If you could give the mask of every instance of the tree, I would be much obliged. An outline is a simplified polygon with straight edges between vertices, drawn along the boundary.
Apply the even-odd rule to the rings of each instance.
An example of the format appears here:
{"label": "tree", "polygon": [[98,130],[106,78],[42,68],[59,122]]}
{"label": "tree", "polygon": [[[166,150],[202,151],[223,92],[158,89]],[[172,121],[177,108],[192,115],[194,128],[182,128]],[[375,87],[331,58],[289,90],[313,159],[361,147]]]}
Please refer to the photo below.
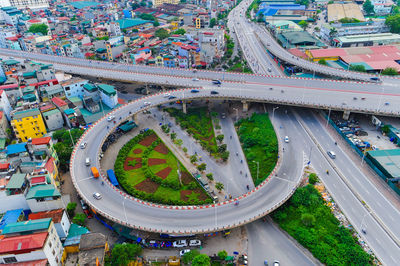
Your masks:
{"label": "tree", "polygon": [[184,152],[186,154],[188,150],[186,147],[183,147],[182,149]]}
{"label": "tree", "polygon": [[72,222],[81,226],[84,226],[86,221],[86,215],[82,213],[78,213],[73,217]]}
{"label": "tree", "polygon": [[211,261],[209,256],[205,254],[198,254],[200,255],[195,256],[192,261],[192,266],[207,266],[211,265]]}
{"label": "tree", "polygon": [[157,27],[161,24],[157,21],[159,20],[155,20],[153,23],[154,28],[155,27]]}
{"label": "tree", "polygon": [[225,152],[227,149],[227,144],[223,144],[219,146],[218,147],[218,152],[221,153]]}
{"label": "tree", "polygon": [[175,140],[177,136],[178,135],[174,132],[173,134],[172,132],[170,136],[171,140]]}
{"label": "tree", "polygon": [[192,250],[189,252],[185,253],[182,257],[182,262],[186,264],[188,264],[192,262],[194,258],[195,257],[201,254],[200,253],[198,250]]}
{"label": "tree", "polygon": [[365,66],[364,65],[360,65],[356,64],[358,65],[350,65],[349,70],[353,71],[362,72],[366,72]]}
{"label": "tree", "polygon": [[208,173],[207,175],[206,173],[206,177],[211,181],[215,180],[213,178],[213,174],[212,173]]}
{"label": "tree", "polygon": [[325,59],[321,59],[317,62],[322,65],[327,65],[327,63]]}
{"label": "tree", "polygon": [[216,25],[216,18],[212,18],[211,20],[210,18],[209,27],[212,28]]}
{"label": "tree", "polygon": [[203,163],[199,165],[198,164],[197,168],[200,172],[201,170],[201,172],[206,170],[206,165],[207,164]]}
{"label": "tree", "polygon": [[174,141],[176,145],[180,147],[183,143],[183,140],[181,139],[177,139]]}
{"label": "tree", "polygon": [[332,27],[333,28],[330,28],[329,36],[331,37],[335,37],[337,34],[338,33],[336,28]]}
{"label": "tree", "polygon": [[124,265],[128,265],[130,261],[134,260],[137,256],[141,254],[142,250],[141,246],[137,244],[123,243],[125,244],[115,244],[114,248],[112,249],[110,258],[111,264],[111,265],[116,266]]}
{"label": "tree", "polygon": [[48,26],[46,24],[42,23],[43,24],[34,24],[30,26],[28,31],[34,33],[41,33],[43,35],[47,35],[48,33]]}
{"label": "tree", "polygon": [[222,134],[218,135],[217,134],[216,139],[217,141],[222,142],[224,138],[224,135]]}
{"label": "tree", "polygon": [[217,255],[218,255],[218,256],[221,260],[225,260],[225,259],[228,255],[227,251],[226,250],[222,250],[220,251],[219,251]]}
{"label": "tree", "polygon": [[220,182],[217,182],[215,186],[215,188],[219,191],[223,190],[224,189],[224,185]]}
{"label": "tree", "polygon": [[306,28],[307,28],[308,24],[309,23],[303,20],[299,22],[298,25],[303,28],[304,31]]}
{"label": "tree", "polygon": [[167,38],[168,36],[169,38],[169,34],[167,30],[166,29],[160,28],[161,29],[157,29],[155,32],[155,36],[162,40],[163,39]]}
{"label": "tree", "polygon": [[224,162],[228,160],[230,154],[229,151],[226,151],[220,154],[221,159],[224,161]]}
{"label": "tree", "polygon": [[135,2],[131,2],[132,9],[134,10],[140,7],[140,5],[139,4]]}
{"label": "tree", "polygon": [[139,19],[140,18],[144,20],[155,21],[155,17],[153,15],[145,13],[143,13],[139,15]]}
{"label": "tree", "polygon": [[186,33],[185,29],[181,28],[179,29],[178,29],[174,32],[172,33],[175,34],[180,35],[184,35]]}
{"label": "tree", "polygon": [[196,161],[197,163],[197,155],[195,154],[191,156],[190,157],[190,161],[193,165]]}
{"label": "tree", "polygon": [[309,183],[312,184],[316,184],[314,183],[318,182],[318,177],[315,173],[311,173],[309,176]]}
{"label": "tree", "polygon": [[77,203],[73,202],[69,202],[67,205],[67,212],[70,217],[73,217],[75,213],[75,208],[76,210]]}
{"label": "tree", "polygon": [[394,68],[389,67],[385,68],[384,70],[382,70],[381,74],[384,75],[394,76],[399,74],[397,70]]}
{"label": "tree", "polygon": [[309,227],[313,226],[316,220],[314,216],[315,215],[313,215],[309,213],[305,213],[301,215],[301,220],[304,225],[308,227]]}
{"label": "tree", "polygon": [[367,15],[370,15],[375,13],[374,11],[374,7],[371,2],[370,0],[366,0],[363,5],[363,8]]}
{"label": "tree", "polygon": [[77,19],[76,15],[75,15],[69,20],[72,21],[76,21]]}
{"label": "tree", "polygon": [[400,33],[400,14],[395,14],[397,15],[392,15],[387,17],[385,23],[390,29],[390,32],[395,33]]}

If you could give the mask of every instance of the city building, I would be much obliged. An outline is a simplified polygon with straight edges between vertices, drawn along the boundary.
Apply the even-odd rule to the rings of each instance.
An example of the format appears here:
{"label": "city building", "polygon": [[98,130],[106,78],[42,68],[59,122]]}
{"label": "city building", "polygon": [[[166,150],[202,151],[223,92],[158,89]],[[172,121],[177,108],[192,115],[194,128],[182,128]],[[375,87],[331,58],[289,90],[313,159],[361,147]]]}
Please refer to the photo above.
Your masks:
{"label": "city building", "polygon": [[372,46],[377,46],[393,44],[400,43],[400,35],[391,33],[380,33],[378,34],[368,34],[356,35],[337,37],[333,38],[333,42],[334,46],[339,47],[349,47]]}
{"label": "city building", "polygon": [[62,114],[59,109],[53,109],[42,113],[43,118],[48,130],[50,131],[54,131],[55,130],[60,129],[64,126],[64,122]]}
{"label": "city building", "polygon": [[39,109],[36,108],[32,109],[14,112],[11,116],[12,116],[11,125],[15,133],[17,138],[21,141],[27,141],[30,137],[31,139],[41,137],[47,133],[45,125]]}
{"label": "city building", "polygon": [[29,8],[30,9],[44,9],[49,7],[49,0],[7,0],[9,1],[11,6],[21,9]]}
{"label": "city building", "polygon": [[100,93],[101,101],[105,104],[110,108],[114,108],[117,104],[118,106],[118,98],[117,93],[114,86],[106,84],[98,84],[98,86]]}
{"label": "city building", "polygon": [[124,31],[131,31],[135,29],[138,30],[142,30],[152,28],[153,26],[152,22],[150,21],[139,19],[122,19],[115,22],[119,23],[120,29],[120,30]]}
{"label": "city building", "polygon": [[68,97],[66,98],[75,97],[83,98],[84,96],[84,85],[88,83],[88,80],[83,79],[76,77],[74,77],[74,78],[60,82],[60,83],[64,90],[65,94]]}
{"label": "city building", "polygon": [[56,230],[58,235],[61,240],[65,240],[68,234],[71,224],[69,220],[66,212],[62,209],[56,209],[58,210],[54,210],[42,212],[33,213],[29,214],[29,220],[34,220],[47,218],[51,218]]}
{"label": "city building", "polygon": [[378,15],[386,15],[390,14],[394,3],[392,0],[371,0],[372,6],[373,4],[375,14]]}
{"label": "city building", "polygon": [[10,6],[6,6],[8,7],[4,7],[0,8],[0,20],[2,20],[7,24],[12,25],[10,26],[15,26],[18,24],[19,20],[20,17],[24,15],[23,14],[22,11],[17,9],[17,8]]}
{"label": "city building", "polygon": [[327,45],[323,43],[319,40],[314,37],[306,31],[296,31],[292,32],[284,32],[280,34],[277,35],[277,39],[279,43],[280,42],[283,47],[287,49],[291,48],[300,47],[309,49],[312,48],[317,48],[326,47]]}
{"label": "city building", "polygon": [[1,138],[5,139],[9,137],[10,135],[10,128],[6,117],[3,111],[0,111],[0,140]]}
{"label": "city building", "polygon": [[91,233],[87,234],[82,234],[80,239],[79,248],[79,263],[83,265],[93,265],[98,264],[102,265],[104,262],[105,251],[106,253],[109,249],[108,244],[104,235],[100,233]]}
{"label": "city building", "polygon": [[[28,205],[32,212],[38,212],[51,210],[65,208],[64,204],[62,200],[61,195],[57,188],[51,183],[50,179],[43,178],[44,174],[35,179],[31,183],[32,186],[28,189],[26,196],[26,200]],[[38,185],[35,185],[37,181]]]}
{"label": "city building", "polygon": [[348,3],[344,4],[328,4],[327,11],[328,22],[337,22],[344,18],[353,18],[358,20],[359,21],[364,22],[365,20],[360,8],[357,4],[353,3]]}
{"label": "city building", "polygon": [[164,4],[172,4],[176,5],[180,3],[180,0],[152,0],[152,3],[154,7],[156,7],[160,6]]}

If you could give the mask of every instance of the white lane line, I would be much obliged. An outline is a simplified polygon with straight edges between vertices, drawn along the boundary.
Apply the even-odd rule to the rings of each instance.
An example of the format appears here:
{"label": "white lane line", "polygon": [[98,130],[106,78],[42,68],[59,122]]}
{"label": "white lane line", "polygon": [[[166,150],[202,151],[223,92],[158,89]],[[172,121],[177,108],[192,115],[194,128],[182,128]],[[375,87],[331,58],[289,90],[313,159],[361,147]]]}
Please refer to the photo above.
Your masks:
{"label": "white lane line", "polygon": [[87,180],[92,178],[94,177],[89,177],[87,178],[82,179],[78,180],[77,181],[79,182]]}

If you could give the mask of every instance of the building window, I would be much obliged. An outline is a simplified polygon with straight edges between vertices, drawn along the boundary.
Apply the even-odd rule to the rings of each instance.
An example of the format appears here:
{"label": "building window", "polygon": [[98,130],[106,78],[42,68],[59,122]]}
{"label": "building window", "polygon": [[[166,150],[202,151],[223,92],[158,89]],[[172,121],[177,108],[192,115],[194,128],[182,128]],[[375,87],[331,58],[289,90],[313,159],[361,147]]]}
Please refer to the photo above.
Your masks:
{"label": "building window", "polygon": [[6,257],[8,258],[3,258],[5,263],[13,263],[17,262],[17,259],[14,257]]}
{"label": "building window", "polygon": [[51,249],[52,245],[52,244],[49,240],[49,246]]}

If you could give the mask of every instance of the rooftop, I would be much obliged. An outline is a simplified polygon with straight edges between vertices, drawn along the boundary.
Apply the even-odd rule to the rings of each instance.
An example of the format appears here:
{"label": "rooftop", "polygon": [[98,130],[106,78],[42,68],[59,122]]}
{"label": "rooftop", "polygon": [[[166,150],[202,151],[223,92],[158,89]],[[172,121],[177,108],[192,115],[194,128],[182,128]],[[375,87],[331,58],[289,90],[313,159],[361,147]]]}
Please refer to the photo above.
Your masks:
{"label": "rooftop", "polygon": [[7,155],[11,155],[23,152],[26,152],[26,143],[19,143],[15,144],[12,144],[7,146],[6,149],[6,153]]}
{"label": "rooftop", "polygon": [[44,245],[48,235],[48,232],[43,232],[41,233],[11,237],[8,237],[0,240],[0,254],[7,254],[11,253],[12,254],[13,252],[24,253],[23,251],[29,251],[42,248]]}
{"label": "rooftop", "polygon": [[82,235],[79,247],[81,251],[82,250],[85,250],[102,247],[104,248],[106,242],[106,238],[103,234],[99,233],[88,233],[90,234],[86,234]]}
{"label": "rooftop", "polygon": [[57,109],[52,109],[54,110],[51,110],[41,113],[45,116],[49,116],[58,114],[62,113]]}
{"label": "rooftop", "polygon": [[6,189],[18,189],[22,188],[23,185],[25,181],[26,174],[16,173],[18,174],[13,174],[9,182],[6,187]]}
{"label": "rooftop", "polygon": [[116,91],[114,86],[106,84],[98,84],[98,86],[102,92],[106,94],[111,96],[112,95],[116,95]]}
{"label": "rooftop", "polygon": [[77,1],[75,2],[69,2],[69,4],[73,6],[73,7],[78,9],[82,9],[86,7],[91,7],[100,5],[101,4],[97,2],[87,1]]}
{"label": "rooftop", "polygon": [[33,116],[36,115],[40,115],[40,113],[39,109],[35,108],[33,109],[32,109],[16,112],[12,115],[12,119],[20,119]]}
{"label": "rooftop", "polygon": [[21,215],[22,212],[23,214],[23,209],[14,209],[16,210],[11,210],[6,212],[5,214],[2,218],[0,222],[0,230],[1,230],[8,224],[16,223]]}
{"label": "rooftop", "polygon": [[51,137],[43,137],[39,138],[36,138],[32,139],[32,145],[42,145],[49,144],[51,139]]}
{"label": "rooftop", "polygon": [[72,223],[69,230],[68,234],[68,238],[78,236],[89,233],[89,230],[85,227],[77,225]]}
{"label": "rooftop", "polygon": [[2,232],[3,235],[11,234],[28,232],[32,232],[40,230],[46,230],[50,227],[51,219],[52,218],[43,218],[45,219],[31,220],[25,221],[8,224],[5,226]]}
{"label": "rooftop", "polygon": [[34,220],[46,218],[51,218],[54,223],[60,223],[61,220],[63,215],[64,211],[63,209],[55,209],[57,210],[46,211],[34,213],[29,214],[29,220]]}
{"label": "rooftop", "polygon": [[353,3],[350,3],[346,4],[329,4],[327,9],[328,21],[328,22],[333,21],[338,21],[343,18],[354,18],[360,21],[365,21],[365,19],[362,13],[360,8],[357,4]]}
{"label": "rooftop", "polygon": [[119,23],[121,31],[123,29],[124,29],[133,27],[145,24],[150,22],[150,21],[139,19],[130,19],[126,18],[128,19],[122,19],[115,21],[118,23]]}
{"label": "rooftop", "polygon": [[97,90],[97,86],[93,84],[89,83],[86,84],[82,87],[85,87],[83,88],[90,92],[93,92]]}
{"label": "rooftop", "polygon": [[67,105],[67,103],[65,101],[58,97],[54,97],[51,99],[54,104],[59,107],[61,107]]}
{"label": "rooftop", "polygon": [[51,184],[42,184],[44,185],[40,185],[34,186],[30,188],[28,194],[27,192],[26,198],[27,200],[32,199],[43,198],[52,197],[61,196],[60,192]]}

